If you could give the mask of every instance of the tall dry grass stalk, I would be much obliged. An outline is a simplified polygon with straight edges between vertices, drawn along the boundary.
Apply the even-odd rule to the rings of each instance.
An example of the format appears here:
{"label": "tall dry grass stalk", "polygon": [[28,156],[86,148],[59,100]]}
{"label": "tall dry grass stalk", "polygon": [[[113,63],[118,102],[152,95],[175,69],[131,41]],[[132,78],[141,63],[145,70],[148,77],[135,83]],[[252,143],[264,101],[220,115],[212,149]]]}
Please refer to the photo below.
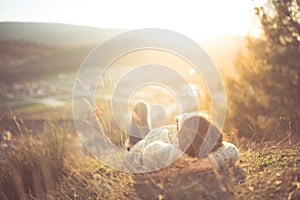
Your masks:
{"label": "tall dry grass stalk", "polygon": [[0,199],[96,199],[104,196],[108,197],[113,194],[116,196],[124,194],[128,188],[132,183],[132,175],[125,173],[115,171],[108,168],[90,156],[84,150],[81,146],[78,138],[74,131],[74,126],[72,123],[56,121],[58,122],[45,122],[44,127],[42,131],[30,131],[20,126],[24,130],[21,134],[13,135],[10,141],[7,141],[5,145],[1,143],[0,152],[1,159],[0,172]]}
{"label": "tall dry grass stalk", "polygon": [[[12,140],[1,146],[2,157],[1,174],[1,183],[0,185],[3,197],[10,199],[26,199],[36,197],[34,198],[45,199],[47,194],[50,194],[55,188],[55,184],[58,180],[59,177],[63,172],[64,161],[69,150],[71,149],[67,146],[71,144],[72,136],[71,138],[72,128],[69,124],[63,123],[59,125],[54,122],[52,123],[45,123],[43,131],[36,133],[30,131],[14,136]],[[20,124],[18,124],[18,130],[21,130]],[[16,118],[13,119],[17,122]]]}
{"label": "tall dry grass stalk", "polygon": [[[96,103],[95,102],[94,111],[94,112],[97,118],[98,124],[101,129],[105,135],[106,138],[108,143],[112,143],[117,146],[122,148],[126,148],[124,146],[125,142],[128,137],[128,136],[124,131],[120,129],[114,118],[112,110],[109,106],[109,104],[107,100],[100,102],[98,107]],[[122,121],[118,123],[122,123],[123,127],[126,127],[125,122],[126,121]],[[121,113],[116,113],[117,115],[121,115]],[[117,109],[115,110],[119,110],[121,109]]]}

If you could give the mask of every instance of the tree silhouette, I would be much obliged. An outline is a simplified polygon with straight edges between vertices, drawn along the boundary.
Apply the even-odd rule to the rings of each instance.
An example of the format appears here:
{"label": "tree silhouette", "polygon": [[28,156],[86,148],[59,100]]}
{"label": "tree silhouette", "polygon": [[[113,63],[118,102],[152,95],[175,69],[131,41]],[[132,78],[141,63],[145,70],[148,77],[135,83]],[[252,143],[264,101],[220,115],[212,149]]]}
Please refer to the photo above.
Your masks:
{"label": "tree silhouette", "polygon": [[270,0],[264,5],[254,8],[255,13],[259,18],[264,35],[259,38],[247,38],[247,49],[237,54],[235,62],[235,68],[236,74],[226,80],[228,100],[228,116],[227,120],[230,125],[238,128],[241,136],[262,138],[281,139],[288,135],[290,139],[299,140],[300,120],[300,44],[300,0]]}

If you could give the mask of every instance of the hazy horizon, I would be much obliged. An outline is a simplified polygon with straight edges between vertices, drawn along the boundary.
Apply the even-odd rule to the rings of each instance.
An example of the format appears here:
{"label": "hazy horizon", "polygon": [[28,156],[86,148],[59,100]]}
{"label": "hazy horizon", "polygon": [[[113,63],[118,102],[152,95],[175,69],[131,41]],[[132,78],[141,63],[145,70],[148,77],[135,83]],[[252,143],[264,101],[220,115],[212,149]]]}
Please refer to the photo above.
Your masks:
{"label": "hazy horizon", "polygon": [[189,3],[164,1],[160,2],[142,3],[138,1],[132,1],[128,2],[116,1],[102,2],[91,0],[87,2],[66,0],[58,2],[48,1],[39,2],[32,0],[21,2],[13,0],[11,1],[2,1],[0,9],[0,22],[19,22],[42,23],[56,23],[101,28],[135,29],[142,28],[160,28],[172,30],[183,34],[195,40],[203,40],[216,35],[238,35],[242,36],[251,35],[259,33],[259,29],[252,9],[254,3],[249,0],[245,1],[232,0],[224,2],[218,1],[203,2],[191,1]]}

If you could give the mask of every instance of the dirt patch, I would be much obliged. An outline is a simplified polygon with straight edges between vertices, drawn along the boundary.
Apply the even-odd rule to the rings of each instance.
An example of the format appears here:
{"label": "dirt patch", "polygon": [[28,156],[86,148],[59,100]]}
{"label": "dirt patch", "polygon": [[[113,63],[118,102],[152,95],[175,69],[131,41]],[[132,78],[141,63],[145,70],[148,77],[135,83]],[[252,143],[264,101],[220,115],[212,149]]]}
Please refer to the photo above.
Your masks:
{"label": "dirt patch", "polygon": [[[133,186],[133,192],[137,199],[230,199],[234,198],[233,183],[242,178],[243,176],[242,170],[237,167],[228,169],[225,171],[216,171],[208,162],[200,165],[193,159],[183,158],[175,162],[168,168],[153,173],[137,174],[134,177],[135,183]],[[232,171],[240,172],[239,173],[233,174]],[[236,177],[233,181],[233,175]]]}

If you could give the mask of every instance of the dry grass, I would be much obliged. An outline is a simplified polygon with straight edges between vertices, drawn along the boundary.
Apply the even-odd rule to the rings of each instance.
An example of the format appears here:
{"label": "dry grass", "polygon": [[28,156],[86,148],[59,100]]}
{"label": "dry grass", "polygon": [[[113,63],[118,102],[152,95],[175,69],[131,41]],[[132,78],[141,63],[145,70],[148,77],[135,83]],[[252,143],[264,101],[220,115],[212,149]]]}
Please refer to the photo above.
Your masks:
{"label": "dry grass", "polygon": [[79,146],[79,141],[71,124],[65,123],[58,124],[46,123],[42,131],[34,132],[23,127],[19,134],[6,141],[6,145],[1,144],[0,187],[0,199],[291,199],[300,199],[300,151],[299,145],[290,146],[288,142],[275,144],[267,143],[244,144],[240,157],[235,166],[219,172],[211,169],[191,170],[185,166],[189,163],[185,161],[160,171],[143,174],[131,174],[110,169],[93,158]]}
{"label": "dry grass", "polygon": [[93,158],[84,152],[83,148],[80,148],[78,138],[74,135],[73,126],[70,124],[53,124],[45,123],[43,131],[37,133],[27,130],[14,137],[9,141],[5,141],[1,146],[0,189],[0,199],[96,199],[99,197],[117,197],[125,192],[127,187],[132,184],[131,175],[112,170],[102,165]]}
{"label": "dry grass", "polygon": [[263,149],[252,151],[246,151],[241,154],[241,158],[238,163],[237,166],[241,168],[245,177],[244,180],[235,185],[234,191],[236,199],[300,199],[300,149],[296,144],[295,146],[286,148],[281,148],[274,146],[268,149]]}

